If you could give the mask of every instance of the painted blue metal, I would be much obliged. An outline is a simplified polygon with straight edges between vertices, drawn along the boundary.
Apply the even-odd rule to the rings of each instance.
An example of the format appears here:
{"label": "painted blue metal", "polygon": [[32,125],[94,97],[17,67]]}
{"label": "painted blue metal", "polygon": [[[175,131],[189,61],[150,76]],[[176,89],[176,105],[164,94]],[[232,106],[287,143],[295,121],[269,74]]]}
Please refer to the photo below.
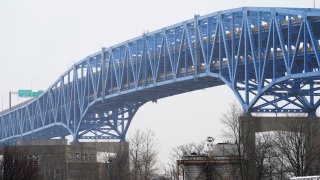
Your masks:
{"label": "painted blue metal", "polygon": [[133,117],[137,111],[144,103],[173,95],[191,91],[225,84],[230,87],[242,105],[246,114],[258,112],[271,113],[293,113],[300,112],[315,115],[316,111],[320,104],[320,75],[319,71],[320,61],[319,53],[320,31],[320,9],[261,8],[246,7],[218,12],[203,16],[196,16],[192,19],[152,32],[146,33],[141,36],[102,50],[76,63],[63,74],[44,94],[39,97],[0,113],[0,142],[14,142],[21,137],[30,138],[48,138],[72,134],[74,140],[83,139],[118,139],[125,142],[125,137]]}

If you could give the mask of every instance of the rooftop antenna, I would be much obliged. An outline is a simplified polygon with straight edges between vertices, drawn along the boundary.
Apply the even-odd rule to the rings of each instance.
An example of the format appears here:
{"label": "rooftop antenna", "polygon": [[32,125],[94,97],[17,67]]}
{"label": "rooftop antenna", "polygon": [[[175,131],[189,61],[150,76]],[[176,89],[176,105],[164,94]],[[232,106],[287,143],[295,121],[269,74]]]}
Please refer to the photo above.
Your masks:
{"label": "rooftop antenna", "polygon": [[313,8],[315,8],[315,0],[313,0]]}

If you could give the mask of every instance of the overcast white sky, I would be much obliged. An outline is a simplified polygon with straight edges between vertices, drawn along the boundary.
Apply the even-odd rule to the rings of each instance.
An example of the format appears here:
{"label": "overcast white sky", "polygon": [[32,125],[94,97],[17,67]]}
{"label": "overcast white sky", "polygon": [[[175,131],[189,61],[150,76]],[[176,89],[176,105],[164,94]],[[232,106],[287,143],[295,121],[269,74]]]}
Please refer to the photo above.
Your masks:
{"label": "overcast white sky", "polygon": [[[32,81],[33,90],[46,89],[74,62],[100,50],[102,46],[107,47],[140,35],[146,30],[151,31],[189,19],[193,18],[195,14],[205,15],[216,11],[246,6],[287,7],[313,7],[313,0],[203,0],[132,0],[128,1],[120,0],[116,1],[102,0],[57,0],[53,1],[39,0],[0,0],[0,98],[3,97],[3,107],[8,108],[8,92],[20,89],[30,89]],[[141,108],[135,117],[129,130],[129,135],[137,129],[153,129],[161,145],[160,158],[165,161],[171,148],[185,143],[202,141],[208,136],[212,136],[221,141],[220,135],[222,128],[219,118],[228,108],[228,104],[236,99],[226,85],[175,96],[159,100],[157,104],[148,103]],[[13,104],[24,100],[13,98]],[[320,7],[320,2],[316,2],[316,6]]]}

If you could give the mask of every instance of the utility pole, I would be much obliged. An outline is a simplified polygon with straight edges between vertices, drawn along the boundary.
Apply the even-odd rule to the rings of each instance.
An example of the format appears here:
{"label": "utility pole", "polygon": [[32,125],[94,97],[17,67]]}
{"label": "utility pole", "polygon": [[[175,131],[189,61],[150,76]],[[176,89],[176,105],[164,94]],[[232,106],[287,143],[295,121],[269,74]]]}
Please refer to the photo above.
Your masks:
{"label": "utility pole", "polygon": [[15,91],[9,91],[9,109],[11,109],[12,105],[12,94],[17,94],[17,92]]}
{"label": "utility pole", "polygon": [[[16,92],[9,91],[9,95],[8,93],[9,97],[9,100],[8,98],[9,104],[9,109],[11,109],[12,105],[12,94],[16,94]],[[2,103],[1,101],[2,104],[1,111],[5,110],[4,109],[4,94],[5,94],[7,93],[2,93]]]}
{"label": "utility pole", "polygon": [[11,109],[11,94],[12,94],[10,90],[9,92],[9,109]]}
{"label": "utility pole", "polygon": [[[32,93],[33,85],[33,81],[37,79],[35,78],[31,79],[31,83],[30,81],[31,87],[31,95]],[[31,96],[32,98],[32,95]]]}
{"label": "utility pole", "polygon": [[7,93],[2,93],[2,112],[4,109],[4,94],[5,94]]}

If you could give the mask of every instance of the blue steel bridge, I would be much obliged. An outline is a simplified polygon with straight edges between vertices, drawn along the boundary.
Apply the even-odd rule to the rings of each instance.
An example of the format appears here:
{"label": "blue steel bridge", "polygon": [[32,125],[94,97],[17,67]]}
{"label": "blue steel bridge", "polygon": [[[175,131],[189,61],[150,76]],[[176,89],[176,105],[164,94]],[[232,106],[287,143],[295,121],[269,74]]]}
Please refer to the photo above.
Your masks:
{"label": "blue steel bridge", "polygon": [[227,85],[233,92],[242,106],[245,114],[258,113],[306,113],[310,116],[315,116],[320,103],[320,74],[319,70],[320,62],[320,9],[282,8],[267,8],[245,7],[236,9],[221,11],[203,16],[196,16],[192,19],[151,32],[108,48],[104,48],[76,63],[63,74],[39,97],[4,111],[0,115],[0,142],[7,143],[14,143],[20,138],[48,138],[71,135],[75,141],[82,139],[117,139],[125,142],[126,133],[135,114],[141,106],[147,102],[195,90],[223,85]]}

